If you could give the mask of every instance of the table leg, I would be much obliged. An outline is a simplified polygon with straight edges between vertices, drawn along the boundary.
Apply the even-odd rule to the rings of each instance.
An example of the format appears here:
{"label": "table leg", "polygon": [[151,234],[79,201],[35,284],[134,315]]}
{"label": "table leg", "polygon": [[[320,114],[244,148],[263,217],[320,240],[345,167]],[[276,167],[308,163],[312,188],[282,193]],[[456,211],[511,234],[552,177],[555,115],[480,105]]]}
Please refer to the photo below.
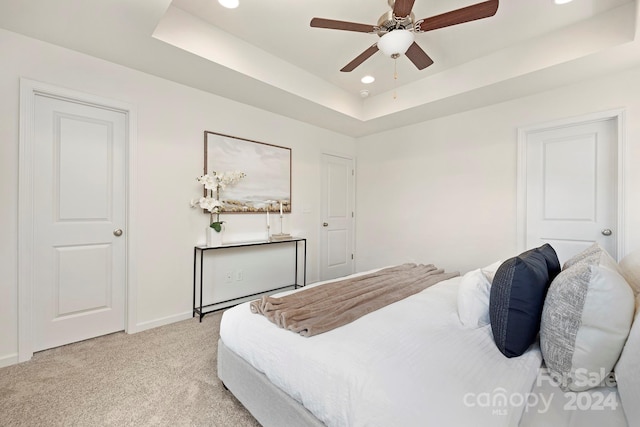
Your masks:
{"label": "table leg", "polygon": [[199,321],[202,322],[203,314],[203,255],[204,251],[201,250],[200,253],[200,306],[199,317]]}
{"label": "table leg", "polygon": [[196,299],[196,268],[197,250],[198,249],[194,248],[193,261],[193,293],[192,314],[192,318],[195,317]]}
{"label": "table leg", "polygon": [[294,289],[297,289],[298,285],[298,241],[296,241],[295,244],[295,274]]}

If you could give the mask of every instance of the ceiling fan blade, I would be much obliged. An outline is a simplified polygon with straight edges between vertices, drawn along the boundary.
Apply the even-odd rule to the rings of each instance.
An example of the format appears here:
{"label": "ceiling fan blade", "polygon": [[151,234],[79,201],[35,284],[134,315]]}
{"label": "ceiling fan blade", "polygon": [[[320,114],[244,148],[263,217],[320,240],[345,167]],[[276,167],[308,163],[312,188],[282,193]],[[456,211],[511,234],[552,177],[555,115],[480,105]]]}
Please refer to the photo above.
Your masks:
{"label": "ceiling fan blade", "polygon": [[398,18],[403,18],[409,16],[412,10],[415,0],[396,0],[394,6],[393,10],[393,14]]}
{"label": "ceiling fan blade", "polygon": [[428,18],[420,21],[416,21],[416,32],[424,32],[446,27],[485,18],[495,15],[499,5],[499,0],[490,0],[484,2]]}
{"label": "ceiling fan blade", "polygon": [[358,32],[369,33],[376,33],[376,27],[372,25],[362,24],[350,22],[333,20],[320,18],[313,18],[310,23],[310,27],[341,30]]}
{"label": "ceiling fan blade", "polygon": [[353,70],[374,54],[378,51],[377,44],[374,44],[341,69],[340,72],[349,72]]}
{"label": "ceiling fan blade", "polygon": [[434,61],[430,58],[424,50],[414,41],[405,54],[416,67],[421,70],[433,64]]}

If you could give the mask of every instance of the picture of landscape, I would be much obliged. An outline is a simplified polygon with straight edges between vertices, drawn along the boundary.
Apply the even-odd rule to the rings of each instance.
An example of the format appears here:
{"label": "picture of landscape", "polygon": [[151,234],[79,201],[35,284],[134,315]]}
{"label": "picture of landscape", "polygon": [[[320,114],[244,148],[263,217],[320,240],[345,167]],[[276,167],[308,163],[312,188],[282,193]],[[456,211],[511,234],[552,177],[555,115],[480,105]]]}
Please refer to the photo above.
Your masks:
{"label": "picture of landscape", "polygon": [[220,193],[220,198],[223,203],[222,213],[245,213],[270,211],[279,214],[281,202],[283,212],[291,212],[291,149],[264,143],[216,133],[205,131],[205,173],[215,172],[220,173],[238,171],[245,173],[246,177],[235,184],[225,187]]}

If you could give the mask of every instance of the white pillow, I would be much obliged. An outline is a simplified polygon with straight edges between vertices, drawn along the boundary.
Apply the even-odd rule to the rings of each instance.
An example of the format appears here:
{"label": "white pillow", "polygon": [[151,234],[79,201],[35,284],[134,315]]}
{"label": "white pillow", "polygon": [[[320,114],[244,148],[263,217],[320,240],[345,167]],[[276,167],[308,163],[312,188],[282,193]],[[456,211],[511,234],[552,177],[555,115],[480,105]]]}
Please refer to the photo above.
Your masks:
{"label": "white pillow", "polygon": [[[616,380],[618,385],[618,389],[623,408],[630,427],[636,427],[640,426],[640,398],[640,357],[637,356],[640,354],[640,310],[637,310],[634,322],[619,360],[615,367]],[[636,307],[640,306],[640,294],[636,299]]]}
{"label": "white pillow", "polygon": [[481,268],[482,273],[483,273],[490,283],[493,283],[493,279],[498,269],[504,261],[505,260],[501,260],[496,262],[485,267]]}
{"label": "white pillow", "polygon": [[620,271],[634,291],[634,294],[637,295],[640,293],[640,249],[629,254],[622,259],[619,264]]}
{"label": "white pillow", "polygon": [[566,391],[583,391],[597,386],[611,372],[621,353],[630,329],[634,312],[634,299],[632,290],[622,276],[607,266],[610,262],[605,252],[587,261],[580,261],[562,271],[551,284],[544,305],[540,336],[542,354],[552,375],[558,379],[561,388]]}
{"label": "white pillow", "polygon": [[464,275],[459,286],[458,299],[458,312],[461,323],[466,327],[471,328],[476,328],[484,326],[490,323],[489,312],[490,291],[491,283],[496,271],[501,264],[501,260],[481,269],[472,270]]}

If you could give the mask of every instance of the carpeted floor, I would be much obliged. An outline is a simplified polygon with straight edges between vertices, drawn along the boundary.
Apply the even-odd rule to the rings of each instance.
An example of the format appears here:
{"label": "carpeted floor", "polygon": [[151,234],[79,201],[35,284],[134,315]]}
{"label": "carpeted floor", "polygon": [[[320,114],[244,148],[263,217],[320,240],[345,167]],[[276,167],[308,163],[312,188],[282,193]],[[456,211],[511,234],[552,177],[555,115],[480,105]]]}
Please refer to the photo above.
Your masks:
{"label": "carpeted floor", "polygon": [[0,369],[0,426],[224,426],[260,426],[257,422],[231,394],[224,389],[216,374],[217,343],[221,313],[208,314],[201,323],[192,319],[131,335],[117,333],[37,353],[31,361]]}

